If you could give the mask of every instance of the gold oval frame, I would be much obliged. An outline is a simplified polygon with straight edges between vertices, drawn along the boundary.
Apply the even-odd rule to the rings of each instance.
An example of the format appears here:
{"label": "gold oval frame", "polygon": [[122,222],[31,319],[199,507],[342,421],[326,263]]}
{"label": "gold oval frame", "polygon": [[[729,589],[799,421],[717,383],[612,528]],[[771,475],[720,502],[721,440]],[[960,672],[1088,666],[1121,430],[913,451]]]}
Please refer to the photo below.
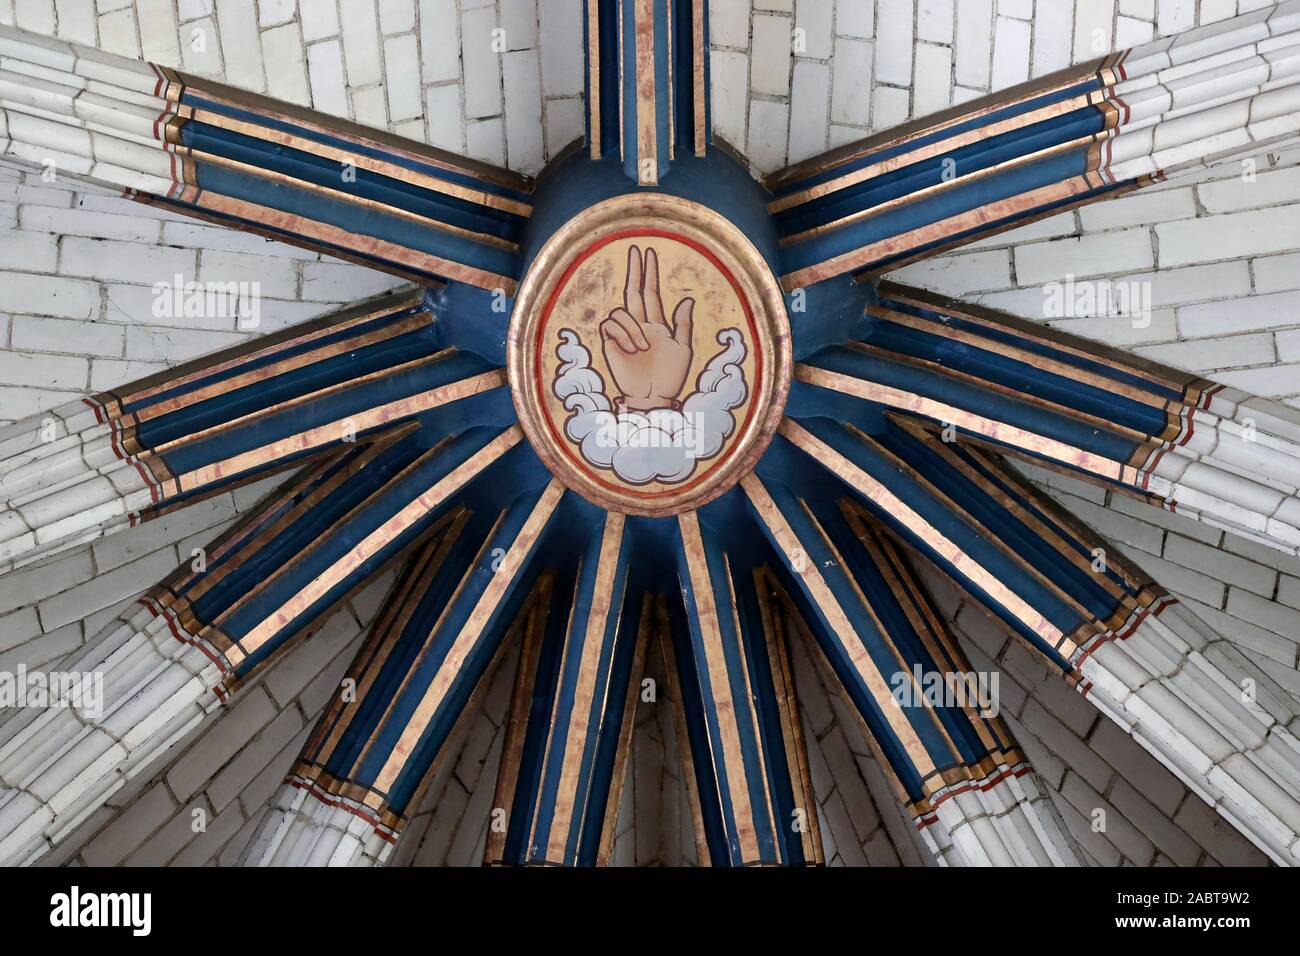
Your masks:
{"label": "gold oval frame", "polygon": [[[520,286],[509,325],[507,371],[517,417],[532,447],[549,470],[565,487],[607,510],[630,515],[665,516],[692,510],[720,496],[748,474],[771,441],[782,418],[790,386],[792,365],[790,326],[779,282],[758,250],[735,225],[708,207],[690,200],[661,193],[631,193],[605,200],[579,212],[546,241]],[[533,342],[547,297],[572,262],[593,244],[611,234],[638,228],[672,228],[713,252],[729,266],[749,302],[762,342],[755,342],[772,374],[763,376],[757,393],[751,400],[754,411],[723,453],[728,457],[694,486],[677,492],[666,491],[649,499],[612,492],[572,462],[556,444],[544,420],[546,415],[536,386],[528,343]]]}

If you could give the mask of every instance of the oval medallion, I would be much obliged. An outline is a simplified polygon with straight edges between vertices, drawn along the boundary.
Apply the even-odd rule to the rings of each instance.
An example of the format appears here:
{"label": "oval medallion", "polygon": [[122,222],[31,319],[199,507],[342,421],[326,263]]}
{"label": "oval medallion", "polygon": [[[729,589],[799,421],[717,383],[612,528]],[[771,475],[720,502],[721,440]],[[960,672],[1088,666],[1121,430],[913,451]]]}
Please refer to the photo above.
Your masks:
{"label": "oval medallion", "polygon": [[608,200],[583,211],[546,242],[521,285],[509,331],[509,376],[520,421],[537,454],[566,486],[603,507],[628,514],[665,515],[695,508],[725,492],[753,466],[780,422],[790,378],[790,335],[782,294],[762,255],[734,225],[699,203],[661,194],[635,194]]}

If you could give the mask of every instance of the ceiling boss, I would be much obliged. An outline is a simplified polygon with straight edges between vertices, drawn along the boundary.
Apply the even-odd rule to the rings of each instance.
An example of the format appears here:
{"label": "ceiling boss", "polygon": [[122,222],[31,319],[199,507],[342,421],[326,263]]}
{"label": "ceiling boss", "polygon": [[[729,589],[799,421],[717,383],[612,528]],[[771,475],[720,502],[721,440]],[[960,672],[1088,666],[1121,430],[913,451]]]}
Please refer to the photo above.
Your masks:
{"label": "ceiling boss", "polygon": [[508,375],[522,426],[540,457],[566,486],[610,510],[631,514],[666,515],[697,507],[723,493],[743,477],[767,445],[781,417],[790,382],[790,334],[783,297],[768,263],[744,234],[726,218],[701,203],[664,193],[631,193],[600,201],[575,215],[543,243],[522,284],[510,326]]}

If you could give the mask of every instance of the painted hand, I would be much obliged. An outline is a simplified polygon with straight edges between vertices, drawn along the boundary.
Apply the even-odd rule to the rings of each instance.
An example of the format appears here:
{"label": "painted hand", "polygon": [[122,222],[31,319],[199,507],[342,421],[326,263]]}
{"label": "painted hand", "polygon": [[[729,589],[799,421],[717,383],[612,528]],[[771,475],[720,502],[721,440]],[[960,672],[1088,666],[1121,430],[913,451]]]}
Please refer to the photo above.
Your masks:
{"label": "painted hand", "polygon": [[646,249],[643,259],[641,250],[634,244],[629,251],[623,307],[614,309],[600,326],[603,353],[625,408],[638,411],[677,406],[677,399],[685,384],[692,360],[693,298],[685,297],[674,308],[670,326],[660,296],[658,258],[654,249]]}

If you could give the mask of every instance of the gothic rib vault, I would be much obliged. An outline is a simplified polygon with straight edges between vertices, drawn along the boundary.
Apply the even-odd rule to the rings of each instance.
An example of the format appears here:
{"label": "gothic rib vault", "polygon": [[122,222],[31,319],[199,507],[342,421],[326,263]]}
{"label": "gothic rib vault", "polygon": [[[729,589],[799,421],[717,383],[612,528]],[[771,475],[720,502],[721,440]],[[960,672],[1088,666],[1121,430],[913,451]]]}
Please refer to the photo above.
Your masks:
{"label": "gothic rib vault", "polygon": [[399,570],[386,604],[241,859],[244,864],[386,863],[472,702],[518,647],[488,863],[607,864],[647,656],[658,655],[677,734],[699,863],[809,865],[823,858],[791,665],[792,643],[807,642],[861,727],[901,804],[938,862],[957,865],[1074,865],[1084,860],[1006,724],[971,702],[897,701],[894,676],[973,672],[921,577],[930,565],[1279,865],[1300,860],[1300,702],[1007,464],[1014,458],[1081,477],[1291,555],[1300,554],[1300,413],[1026,321],[889,282],[889,270],[1051,214],[1300,138],[1300,2],[1284,3],[1051,75],[803,162],[757,182],[709,128],[708,14],[704,0],[589,0],[585,5],[587,135],[535,180],[185,74],[0,28],[0,130],[7,162],[45,163],[155,206],[357,261],[411,280],[415,286],[92,397],[0,431],[0,569],[12,571],[271,474],[293,472],[258,508],[60,666],[105,674],[104,710],[24,709],[0,721],[0,861],[35,863],[165,751],[323,626],[331,609],[390,566]]}

